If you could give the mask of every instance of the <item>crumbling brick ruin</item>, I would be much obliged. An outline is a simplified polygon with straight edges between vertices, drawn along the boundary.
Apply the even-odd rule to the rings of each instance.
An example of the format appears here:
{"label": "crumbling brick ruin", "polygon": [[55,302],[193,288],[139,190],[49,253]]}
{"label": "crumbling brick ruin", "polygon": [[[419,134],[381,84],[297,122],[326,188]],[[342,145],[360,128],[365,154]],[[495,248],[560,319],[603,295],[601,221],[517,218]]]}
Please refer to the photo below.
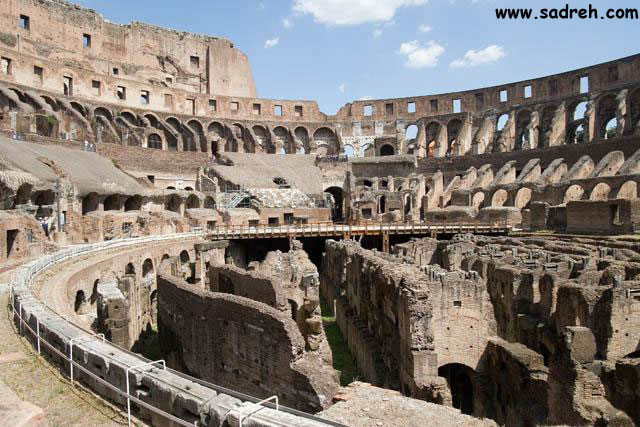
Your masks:
{"label": "crumbling brick ruin", "polygon": [[446,94],[350,102],[333,114],[324,114],[315,101],[259,99],[249,60],[230,40],[133,22],[125,26],[106,21],[98,12],[61,0],[0,0],[0,275],[7,275],[15,327],[52,365],[147,424],[254,425],[567,425],[628,426],[640,424],[640,249],[636,234],[640,229],[640,54],[536,79]]}
{"label": "crumbling brick ruin", "polygon": [[395,246],[392,255],[369,251],[352,242],[328,242],[323,263],[321,282],[323,294],[334,300],[339,324],[366,380],[383,387],[401,390],[406,394],[437,403],[451,402],[463,412],[493,419],[505,425],[561,424],[566,425],[632,425],[638,420],[636,411],[629,406],[629,400],[639,400],[638,390],[627,381],[615,382],[614,377],[638,378],[638,333],[640,314],[637,298],[639,246],[632,242],[604,243],[585,238],[495,238],[460,235],[447,242],[426,238]]}

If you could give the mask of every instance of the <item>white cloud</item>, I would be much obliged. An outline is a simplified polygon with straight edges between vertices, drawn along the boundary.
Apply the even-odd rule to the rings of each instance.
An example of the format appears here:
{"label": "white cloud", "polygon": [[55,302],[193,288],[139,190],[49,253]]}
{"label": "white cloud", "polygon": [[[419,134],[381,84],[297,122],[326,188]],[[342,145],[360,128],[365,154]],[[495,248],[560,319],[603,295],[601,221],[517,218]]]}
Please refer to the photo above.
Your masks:
{"label": "white cloud", "polygon": [[342,93],[344,93],[347,87],[347,85],[343,83],[344,84],[341,84],[338,88],[338,90]]}
{"label": "white cloud", "polygon": [[432,26],[423,24],[419,26],[418,31],[421,33],[428,33],[432,31]]}
{"label": "white cloud", "polygon": [[374,29],[372,33],[374,39],[376,39],[382,36],[383,35],[383,31],[379,29]]}
{"label": "white cloud", "polygon": [[292,24],[290,20],[288,18],[284,18],[282,23],[285,28],[290,28]]}
{"label": "white cloud", "polygon": [[266,49],[274,47],[278,45],[279,41],[279,37],[274,37],[276,38],[270,39],[265,41],[265,45],[264,46]]}
{"label": "white cloud", "polygon": [[328,25],[355,25],[367,22],[383,22],[390,21],[395,15],[397,9],[401,7],[416,6],[426,4],[428,0],[312,0],[294,0],[293,10],[297,13],[312,15],[316,21]]}
{"label": "white cloud", "polygon": [[360,101],[364,101],[373,100],[373,97],[371,96],[365,96],[358,99]]}
{"label": "white cloud", "polygon": [[468,50],[464,56],[451,62],[450,66],[454,68],[471,67],[488,64],[492,64],[506,56],[503,46],[492,45],[478,51],[474,50]]}
{"label": "white cloud", "polygon": [[429,41],[424,47],[418,40],[402,43],[398,52],[401,55],[406,56],[407,60],[405,64],[406,68],[419,69],[429,67],[435,67],[438,63],[438,58],[445,50],[445,48],[434,41]]}

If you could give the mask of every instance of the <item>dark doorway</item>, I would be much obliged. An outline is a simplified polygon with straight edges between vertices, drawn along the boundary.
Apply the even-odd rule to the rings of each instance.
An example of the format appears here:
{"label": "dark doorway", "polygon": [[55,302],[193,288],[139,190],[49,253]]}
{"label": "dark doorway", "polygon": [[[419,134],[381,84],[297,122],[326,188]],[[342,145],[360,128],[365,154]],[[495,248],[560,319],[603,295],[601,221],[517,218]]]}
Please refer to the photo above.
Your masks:
{"label": "dark doorway", "polygon": [[335,222],[339,222],[344,220],[343,207],[343,190],[338,187],[328,187],[324,192],[332,195],[334,201],[334,205],[332,209],[332,220]]}
{"label": "dark doorway", "polygon": [[6,256],[8,259],[11,255],[13,251],[13,247],[17,238],[19,231],[20,230],[7,230],[6,237],[6,247],[7,249]]}
{"label": "dark doorway", "polygon": [[464,365],[455,363],[442,366],[438,371],[438,375],[446,379],[452,394],[453,406],[465,414],[473,414],[473,386],[471,377],[475,374],[472,369]]}

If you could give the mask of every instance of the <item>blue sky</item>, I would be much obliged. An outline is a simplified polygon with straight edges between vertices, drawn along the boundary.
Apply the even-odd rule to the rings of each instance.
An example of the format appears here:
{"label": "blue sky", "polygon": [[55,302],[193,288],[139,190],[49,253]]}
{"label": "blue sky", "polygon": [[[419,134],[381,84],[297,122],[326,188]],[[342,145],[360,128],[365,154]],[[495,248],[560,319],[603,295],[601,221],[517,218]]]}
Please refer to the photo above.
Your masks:
{"label": "blue sky", "polygon": [[[554,0],[206,0],[156,1],[78,0],[79,4],[96,10],[112,22],[125,23],[135,20],[186,31],[215,35],[231,39],[249,58],[260,98],[317,100],[323,113],[334,114],[346,102],[367,97],[376,99],[444,93],[539,77],[614,59],[640,52],[640,21],[636,20],[496,20],[496,7],[562,7],[566,3]],[[597,9],[640,7],[638,0],[590,0]],[[569,0],[571,7],[588,7],[588,1]]]}

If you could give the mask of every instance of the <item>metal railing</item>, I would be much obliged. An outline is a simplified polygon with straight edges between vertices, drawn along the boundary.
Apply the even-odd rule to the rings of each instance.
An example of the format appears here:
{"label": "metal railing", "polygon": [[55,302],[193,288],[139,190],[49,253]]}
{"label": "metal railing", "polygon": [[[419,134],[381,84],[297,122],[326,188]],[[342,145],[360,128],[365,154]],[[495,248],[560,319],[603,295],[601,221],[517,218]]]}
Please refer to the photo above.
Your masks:
{"label": "metal railing", "polygon": [[208,229],[207,236],[214,239],[235,238],[264,238],[320,236],[367,235],[377,235],[385,233],[392,235],[407,234],[411,235],[454,234],[468,233],[481,234],[503,233],[511,231],[513,227],[509,221],[454,223],[449,222],[435,223],[414,222],[408,223],[380,223],[363,221],[343,224],[331,222],[323,222],[307,224],[259,225],[219,225]]}
{"label": "metal railing", "polygon": [[[151,361],[139,355],[105,340],[103,334],[97,334],[71,322],[67,316],[62,316],[46,303],[35,297],[30,291],[31,282],[46,269],[74,258],[112,249],[170,241],[182,241],[186,238],[202,238],[202,230],[197,232],[184,233],[165,236],[154,236],[130,239],[121,239],[92,244],[74,246],[30,262],[18,269],[11,280],[9,288],[10,302],[14,315],[18,322],[20,335],[27,331],[32,335],[39,354],[43,345],[65,362],[69,362],[71,385],[75,383],[74,370],[78,370],[106,388],[127,400],[127,409],[129,421],[131,413],[130,404],[132,402],[141,407],[179,425],[186,426],[199,425],[198,421],[191,423],[152,405],[131,394],[128,385],[128,372],[138,368],[162,362],[164,371],[219,392],[253,404],[248,407],[255,409],[255,405],[259,405],[263,408],[272,408],[298,417],[302,417],[319,425],[343,426],[341,424],[320,418],[291,408],[270,404],[269,399],[262,401],[254,397],[191,377],[180,372],[167,368],[164,361]],[[86,351],[91,351],[87,344],[100,338],[105,345],[131,356],[141,361],[141,365],[128,366],[126,361],[115,359],[113,351],[107,355],[100,353],[99,356],[127,366],[127,390],[123,390],[91,372],[73,359],[73,348],[82,348]],[[41,324],[58,320],[76,329],[81,335],[72,338],[68,336],[64,344],[69,345],[69,355],[62,352],[41,335]],[[35,318],[36,326],[35,331],[29,324],[29,319],[24,319],[24,304],[30,304],[31,318]],[[177,387],[175,383],[170,383],[164,378],[154,375],[149,371],[144,373],[155,380],[173,388]],[[181,392],[197,398],[188,388],[180,388]],[[239,407],[238,418],[247,412],[247,407]],[[267,415],[263,414],[267,423],[274,420]],[[41,311],[45,316],[37,315],[35,311]],[[257,412],[257,410],[243,417],[243,419]],[[52,327],[50,323],[46,327],[50,332]],[[227,408],[231,411],[235,408]]]}

